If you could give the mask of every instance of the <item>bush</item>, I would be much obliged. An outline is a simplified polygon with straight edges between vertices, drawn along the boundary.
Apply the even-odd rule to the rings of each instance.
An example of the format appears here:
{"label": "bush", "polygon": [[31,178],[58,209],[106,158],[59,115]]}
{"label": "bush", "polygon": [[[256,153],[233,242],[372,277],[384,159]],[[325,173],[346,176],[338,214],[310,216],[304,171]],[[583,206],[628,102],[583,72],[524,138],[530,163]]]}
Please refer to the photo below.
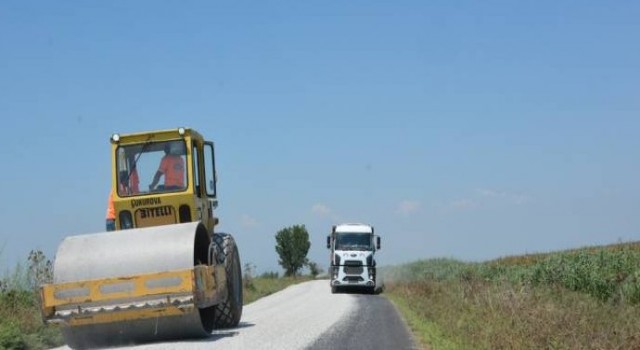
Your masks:
{"label": "bush", "polygon": [[323,272],[323,270],[317,263],[312,261],[308,261],[307,264],[308,267],[310,272],[310,275],[315,278],[317,276],[321,273]]}
{"label": "bush", "polygon": [[0,349],[13,349],[17,350],[26,349],[27,347],[22,335],[22,333],[17,325],[13,323],[2,323],[0,326]]}
{"label": "bush", "polygon": [[279,278],[279,274],[280,273],[271,271],[272,272],[265,272],[260,275],[260,278],[271,279],[275,279]]}
{"label": "bush", "polygon": [[62,345],[64,342],[59,328],[54,326],[47,326],[42,323],[40,312],[40,300],[38,292],[39,286],[43,283],[50,282],[52,275],[52,264],[41,251],[33,251],[29,255],[27,269],[20,264],[16,265],[13,271],[0,280],[0,349],[43,349]]}
{"label": "bush", "polygon": [[255,285],[254,287],[253,281],[256,267],[254,264],[250,263],[245,263],[243,271],[243,287],[247,289],[254,290],[255,290]]}

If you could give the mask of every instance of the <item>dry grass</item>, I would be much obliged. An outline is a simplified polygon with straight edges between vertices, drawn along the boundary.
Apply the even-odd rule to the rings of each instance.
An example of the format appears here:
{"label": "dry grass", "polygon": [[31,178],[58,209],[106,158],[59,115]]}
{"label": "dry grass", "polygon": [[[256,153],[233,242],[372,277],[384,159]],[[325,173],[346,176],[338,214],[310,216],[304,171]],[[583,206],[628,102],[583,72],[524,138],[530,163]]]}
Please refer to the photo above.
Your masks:
{"label": "dry grass", "polygon": [[404,284],[389,284],[386,289],[388,294],[412,306],[410,310],[424,322],[435,323],[444,336],[458,344],[460,349],[640,349],[640,338],[637,331],[640,327],[640,310],[636,307],[613,305],[599,302],[583,294],[564,290],[560,291],[539,287],[518,289],[508,284],[496,285],[488,282],[472,281],[468,282],[419,282]]}
{"label": "dry grass", "polygon": [[[638,243],[600,247],[593,247],[551,254],[539,254],[505,258],[481,264],[468,264],[442,259],[418,262],[393,271],[394,281],[387,280],[386,294],[399,304],[417,335],[433,350],[444,349],[640,349],[640,305],[632,298],[620,297],[626,288],[638,289]],[[594,280],[602,280],[617,292],[605,298],[589,289]],[[580,284],[570,283],[577,276]],[[539,279],[541,269],[545,274],[545,278]]]}

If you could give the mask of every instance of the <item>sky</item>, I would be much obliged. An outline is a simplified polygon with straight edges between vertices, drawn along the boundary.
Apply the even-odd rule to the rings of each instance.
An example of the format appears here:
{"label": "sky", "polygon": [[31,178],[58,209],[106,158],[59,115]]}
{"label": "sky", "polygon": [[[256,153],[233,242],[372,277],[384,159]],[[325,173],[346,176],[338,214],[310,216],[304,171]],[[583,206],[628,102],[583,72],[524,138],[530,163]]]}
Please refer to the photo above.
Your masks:
{"label": "sky", "polygon": [[275,249],[275,233],[288,226],[304,224],[311,237],[310,259],[326,269],[329,257],[324,240],[334,223],[369,222],[383,239],[378,264],[391,265],[438,257],[483,261],[505,256],[640,240],[640,20],[640,3],[636,1],[240,1],[43,1],[3,0],[0,4],[0,154],[1,160],[0,271],[25,262],[30,250],[41,249],[50,259],[65,236],[103,231],[110,180],[110,134],[192,126],[216,145],[220,231],[232,233],[238,242],[242,264],[251,264],[256,272],[281,271]]}

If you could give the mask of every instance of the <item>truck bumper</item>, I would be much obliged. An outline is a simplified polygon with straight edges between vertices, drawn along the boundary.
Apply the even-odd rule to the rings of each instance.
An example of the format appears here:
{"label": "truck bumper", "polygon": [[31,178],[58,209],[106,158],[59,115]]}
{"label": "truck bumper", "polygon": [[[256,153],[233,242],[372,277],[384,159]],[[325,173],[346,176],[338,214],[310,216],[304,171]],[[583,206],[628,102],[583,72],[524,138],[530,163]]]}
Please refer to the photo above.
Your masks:
{"label": "truck bumper", "polygon": [[355,266],[334,266],[331,281],[330,283],[332,287],[349,288],[351,287],[356,288],[368,287],[373,288],[376,284],[375,278],[376,274],[376,270],[375,267],[361,266],[353,267]]}

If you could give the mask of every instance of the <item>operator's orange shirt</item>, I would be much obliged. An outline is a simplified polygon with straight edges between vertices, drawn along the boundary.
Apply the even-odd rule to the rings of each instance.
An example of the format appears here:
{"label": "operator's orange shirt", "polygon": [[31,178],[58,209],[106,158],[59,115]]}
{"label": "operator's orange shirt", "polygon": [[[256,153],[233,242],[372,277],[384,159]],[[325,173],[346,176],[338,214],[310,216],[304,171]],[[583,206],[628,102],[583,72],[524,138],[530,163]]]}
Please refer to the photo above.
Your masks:
{"label": "operator's orange shirt", "polygon": [[132,194],[136,194],[139,193],[139,175],[138,177],[137,169],[133,169],[130,174],[129,179],[130,190]]}
{"label": "operator's orange shirt", "polygon": [[115,214],[114,202],[113,197],[113,191],[110,191],[109,197],[108,200],[108,205],[106,215],[106,219],[109,220],[115,220],[116,215]]}
{"label": "operator's orange shirt", "polygon": [[164,186],[173,186],[184,187],[184,161],[181,156],[171,155],[165,155],[162,160],[159,167],[159,171],[163,173],[165,178]]}
{"label": "operator's orange shirt", "polygon": [[139,192],[139,177],[136,168],[132,169],[129,175],[129,181],[128,185],[123,182],[120,184],[118,193],[121,195],[127,195],[138,194]]}

